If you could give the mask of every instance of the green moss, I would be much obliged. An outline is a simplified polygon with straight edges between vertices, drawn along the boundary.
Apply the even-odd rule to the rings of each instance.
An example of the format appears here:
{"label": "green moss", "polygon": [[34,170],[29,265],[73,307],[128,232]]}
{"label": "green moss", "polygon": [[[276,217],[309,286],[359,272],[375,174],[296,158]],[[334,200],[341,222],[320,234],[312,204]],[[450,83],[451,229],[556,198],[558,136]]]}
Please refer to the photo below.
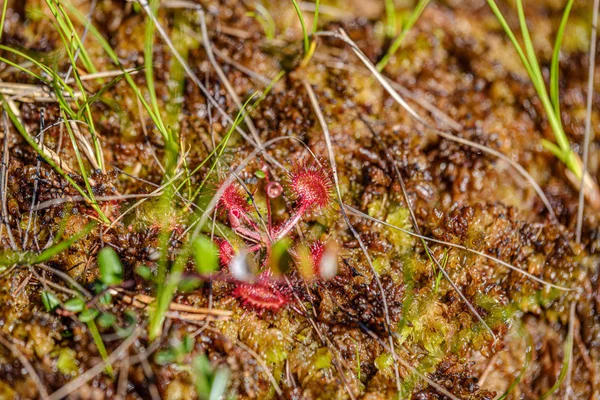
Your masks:
{"label": "green moss", "polygon": [[373,266],[375,270],[379,275],[388,273],[390,269],[390,260],[386,257],[379,257],[373,260]]}
{"label": "green moss", "polygon": [[439,302],[433,294],[427,293],[425,294],[417,294],[409,300],[410,304],[405,309],[405,313],[403,320],[399,329],[402,340],[409,340],[421,346],[431,354],[436,355],[443,354],[448,347],[448,340],[452,333],[451,324],[446,318],[446,314],[445,305]]}
{"label": "green moss", "polygon": [[487,314],[485,318],[487,324],[492,327],[505,323],[514,313],[513,307],[500,304],[498,301],[491,297],[483,294],[478,294],[475,298],[475,304],[480,307],[486,310]]}
{"label": "green moss", "polygon": [[393,358],[390,353],[383,353],[377,357],[374,362],[377,369],[384,374],[389,375],[387,374],[392,374]]}
{"label": "green moss", "polygon": [[288,353],[282,347],[278,346],[271,346],[273,347],[269,347],[266,351],[266,361],[270,363],[277,364],[279,364],[286,360],[288,356]]}
{"label": "green moss", "polygon": [[[388,231],[388,238],[394,246],[399,255],[405,254],[412,250],[413,243],[414,241],[412,237],[406,233],[390,228]],[[411,230],[410,215],[408,208],[398,207],[389,213],[385,221],[388,223],[406,230]]]}
{"label": "green moss", "polygon": [[318,370],[323,369],[330,368],[332,360],[332,355],[327,348],[319,348],[313,356],[313,364],[314,368]]}
{"label": "green moss", "polygon": [[79,366],[76,357],[76,353],[73,349],[67,348],[62,348],[57,352],[58,358],[56,364],[57,369],[61,374],[74,376],[78,375],[79,370]]}
{"label": "green moss", "polygon": [[382,219],[383,217],[383,212],[384,210],[382,206],[382,200],[376,199],[368,203],[368,207],[367,211],[368,215],[375,218]]}

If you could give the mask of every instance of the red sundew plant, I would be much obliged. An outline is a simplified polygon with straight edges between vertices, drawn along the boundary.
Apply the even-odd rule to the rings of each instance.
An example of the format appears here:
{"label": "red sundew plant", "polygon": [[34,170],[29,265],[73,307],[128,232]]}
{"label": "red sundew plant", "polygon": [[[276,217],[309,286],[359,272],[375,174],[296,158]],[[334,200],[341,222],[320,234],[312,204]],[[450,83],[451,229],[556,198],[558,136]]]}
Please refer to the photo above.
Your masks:
{"label": "red sundew plant", "polygon": [[[265,170],[265,194],[267,213],[267,223],[259,225],[256,221],[241,189],[236,183],[230,184],[225,190],[218,206],[226,213],[231,228],[247,245],[246,252],[261,255],[262,272],[257,279],[251,282],[237,281],[233,294],[245,306],[260,311],[277,311],[289,302],[289,297],[285,295],[282,285],[275,277],[268,266],[272,265],[274,254],[280,251],[271,251],[274,245],[289,236],[296,225],[307,215],[322,211],[331,205],[333,198],[333,184],[325,169],[318,164],[308,165],[304,164],[291,172],[289,179],[282,184],[271,180]],[[289,193],[293,203],[289,218],[281,223],[273,224],[271,208],[271,201],[279,197],[284,193],[284,189]],[[227,240],[217,239],[221,262],[224,267],[230,264],[236,252]],[[315,276],[319,276],[319,264],[326,246],[318,240],[310,246],[310,260],[314,267]]]}
{"label": "red sundew plant", "polygon": [[320,267],[321,261],[323,257],[323,253],[325,252],[325,244],[321,241],[315,241],[309,246],[310,254],[310,258],[313,269],[313,273],[318,276],[320,271]]}
{"label": "red sundew plant", "polygon": [[243,305],[256,310],[260,313],[264,311],[277,311],[289,302],[289,298],[283,292],[280,286],[270,278],[269,274],[263,273],[254,283],[239,283],[236,287],[233,292],[234,297],[238,298]]}
{"label": "red sundew plant", "polygon": [[227,240],[221,239],[217,239],[216,242],[218,248],[219,254],[219,260],[222,267],[228,267],[235,254],[235,252],[231,244]]}

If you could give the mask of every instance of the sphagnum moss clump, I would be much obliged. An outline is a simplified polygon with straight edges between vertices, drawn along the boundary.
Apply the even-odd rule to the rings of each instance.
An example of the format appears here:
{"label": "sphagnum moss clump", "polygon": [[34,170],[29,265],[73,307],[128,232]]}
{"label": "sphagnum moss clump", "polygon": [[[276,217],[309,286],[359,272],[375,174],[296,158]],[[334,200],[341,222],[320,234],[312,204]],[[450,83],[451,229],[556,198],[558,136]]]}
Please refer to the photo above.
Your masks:
{"label": "sphagnum moss clump", "polygon": [[[591,398],[600,388],[594,366],[600,358],[597,346],[598,215],[586,212],[578,245],[573,240],[578,198],[555,159],[539,144],[547,138],[548,103],[537,98],[548,70],[551,106],[563,130],[557,142],[563,155],[574,153],[586,96],[588,56],[582,52],[545,48],[539,32],[569,30],[570,24],[549,0],[512,11],[507,3],[497,2],[502,15],[524,17],[533,35],[525,66],[540,62],[531,82],[509,58],[515,48],[493,24],[500,13],[421,0],[414,10],[376,7],[376,2],[333,3],[204,1],[198,4],[143,1],[122,5],[106,0],[83,3],[31,0],[3,3],[0,27],[0,94],[3,107],[0,174],[1,227],[0,398],[292,398],[534,399],[571,394],[571,398]],[[568,1],[572,16],[591,15],[591,5]],[[598,120],[595,96],[590,121]],[[512,174],[516,162],[524,168]]]}

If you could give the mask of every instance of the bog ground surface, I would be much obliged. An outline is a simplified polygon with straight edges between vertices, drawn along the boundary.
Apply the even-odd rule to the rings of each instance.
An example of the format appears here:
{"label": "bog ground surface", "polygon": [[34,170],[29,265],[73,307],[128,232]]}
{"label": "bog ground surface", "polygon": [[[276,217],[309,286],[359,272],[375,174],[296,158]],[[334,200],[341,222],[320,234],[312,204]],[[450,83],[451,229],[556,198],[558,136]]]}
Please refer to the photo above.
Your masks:
{"label": "bog ground surface", "polygon": [[[225,1],[4,0],[0,41],[1,163],[0,174],[0,399],[185,399],[192,398],[391,399],[592,399],[600,395],[599,207],[596,178],[599,170],[600,66],[590,72],[593,2],[552,0],[497,2],[483,0],[411,1]],[[582,165],[588,171],[580,203]],[[511,26],[516,42],[506,35]]]}

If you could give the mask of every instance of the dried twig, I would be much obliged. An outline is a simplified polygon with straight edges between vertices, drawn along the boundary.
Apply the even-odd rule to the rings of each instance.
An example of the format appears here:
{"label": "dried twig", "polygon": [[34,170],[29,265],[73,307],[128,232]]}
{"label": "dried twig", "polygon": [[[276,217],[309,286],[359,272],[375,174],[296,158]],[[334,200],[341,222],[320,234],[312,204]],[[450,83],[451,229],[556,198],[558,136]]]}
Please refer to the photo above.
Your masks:
{"label": "dried twig", "polygon": [[[36,172],[34,178],[34,183],[32,197],[27,226],[22,243],[22,248],[25,249],[27,244],[28,239],[28,235],[30,230],[33,217],[35,204],[37,200],[37,194],[39,186],[41,163],[40,158],[36,158]],[[42,146],[44,141],[44,113],[43,108],[40,112],[40,117],[39,130],[40,128],[39,136],[37,140],[38,146]]]}
{"label": "dried twig", "polygon": [[2,206],[2,226],[6,226],[9,239],[12,250],[16,251],[17,247],[14,239],[8,217],[8,213],[6,201],[7,201],[7,191],[8,169],[9,158],[8,143],[9,132],[7,116],[4,110],[2,114],[4,132],[2,157],[0,171],[0,195]]}
{"label": "dried twig", "polygon": [[[209,308],[196,307],[175,303],[169,304],[169,310],[166,315],[170,318],[174,319],[178,319],[186,321],[208,321],[225,320],[230,319],[233,314],[232,311]],[[120,289],[112,288],[108,290],[110,294],[118,298],[125,303],[141,309],[146,309],[155,302],[155,298],[142,294],[131,295]]]}

